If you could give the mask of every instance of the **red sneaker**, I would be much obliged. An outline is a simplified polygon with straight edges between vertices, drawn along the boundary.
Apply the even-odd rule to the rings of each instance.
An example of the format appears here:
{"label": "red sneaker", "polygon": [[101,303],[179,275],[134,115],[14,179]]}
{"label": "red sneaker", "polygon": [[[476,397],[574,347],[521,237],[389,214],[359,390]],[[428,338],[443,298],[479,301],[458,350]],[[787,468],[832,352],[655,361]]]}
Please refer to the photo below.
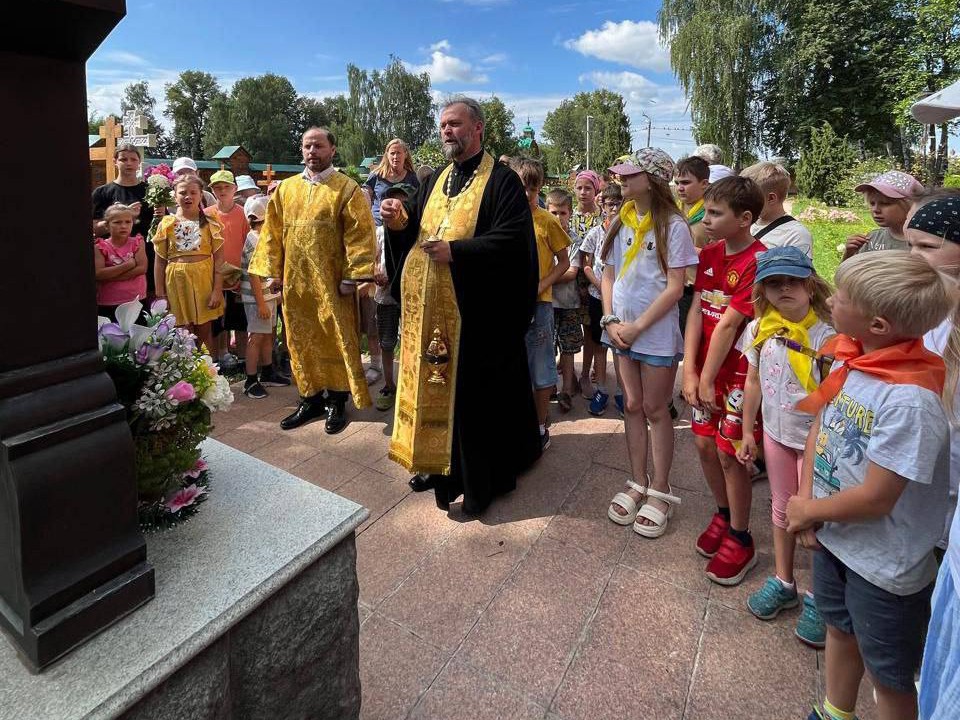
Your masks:
{"label": "red sneaker", "polygon": [[750,570],[756,565],[757,560],[753,543],[749,546],[744,546],[728,534],[724,537],[717,553],[708,563],[706,569],[706,574],[709,579],[721,585],[732,586],[739,584]]}
{"label": "red sneaker", "polygon": [[729,522],[724,516],[719,513],[715,513],[712,518],[710,523],[706,530],[699,536],[696,542],[696,549],[699,554],[705,557],[710,558],[714,557],[719,549],[723,539],[728,535]]}

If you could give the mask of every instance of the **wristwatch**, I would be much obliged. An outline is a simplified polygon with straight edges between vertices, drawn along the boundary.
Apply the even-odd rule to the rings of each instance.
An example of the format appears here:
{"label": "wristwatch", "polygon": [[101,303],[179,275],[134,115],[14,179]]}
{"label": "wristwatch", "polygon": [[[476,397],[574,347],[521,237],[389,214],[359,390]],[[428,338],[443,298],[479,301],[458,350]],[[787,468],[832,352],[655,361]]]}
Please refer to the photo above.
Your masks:
{"label": "wristwatch", "polygon": [[621,318],[614,314],[609,314],[601,317],[600,322],[601,327],[605,328],[609,324],[614,324],[623,322]]}

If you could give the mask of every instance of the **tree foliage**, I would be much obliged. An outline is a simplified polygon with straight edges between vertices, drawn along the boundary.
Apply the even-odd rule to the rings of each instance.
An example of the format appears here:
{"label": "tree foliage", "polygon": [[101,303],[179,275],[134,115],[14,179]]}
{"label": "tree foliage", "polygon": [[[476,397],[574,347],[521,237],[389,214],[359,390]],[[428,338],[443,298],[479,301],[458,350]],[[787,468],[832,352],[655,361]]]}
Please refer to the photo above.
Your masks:
{"label": "tree foliage", "polygon": [[802,152],[796,168],[796,180],[798,188],[803,195],[821,200],[829,204],[842,205],[846,197],[846,180],[850,169],[856,162],[856,154],[850,145],[846,136],[838,136],[828,123],[824,123],[821,128],[811,128],[809,146]]}
{"label": "tree foliage", "polygon": [[495,159],[505,154],[511,156],[517,154],[518,149],[514,119],[514,112],[505,105],[498,96],[494,95],[486,100],[479,101],[484,114],[484,147]]}
{"label": "tree foliage", "polygon": [[182,72],[176,83],[168,83],[165,87],[167,106],[163,114],[174,123],[172,135],[174,154],[185,155],[196,158],[202,157],[207,119],[211,104],[223,95],[213,75],[199,71],[189,70]]}
{"label": "tree foliage", "polygon": [[299,159],[301,104],[294,87],[286,77],[273,74],[266,74],[258,77],[242,78],[234,84],[229,95],[216,97],[211,104],[207,129],[203,143],[206,156],[211,158],[222,146],[242,144],[251,154],[255,162],[289,162]]}
{"label": "tree foliage", "polygon": [[591,152],[590,165],[594,168],[612,165],[615,158],[631,150],[631,141],[629,120],[625,112],[624,99],[620,94],[604,89],[578,93],[571,99],[565,100],[553,111],[547,114],[543,124],[543,134],[555,149],[558,166],[554,170],[565,173],[576,165],[586,165],[586,117],[591,115]]}

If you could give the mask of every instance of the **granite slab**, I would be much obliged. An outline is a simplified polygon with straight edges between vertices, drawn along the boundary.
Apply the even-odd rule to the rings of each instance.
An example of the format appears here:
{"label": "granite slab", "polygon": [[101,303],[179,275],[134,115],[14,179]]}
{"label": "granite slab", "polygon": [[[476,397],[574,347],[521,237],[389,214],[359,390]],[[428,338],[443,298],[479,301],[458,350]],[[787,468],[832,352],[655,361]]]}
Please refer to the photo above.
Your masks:
{"label": "granite slab", "polygon": [[147,536],[148,559],[156,569],[157,597],[40,674],[31,673],[6,638],[0,641],[0,720],[96,720],[115,717],[133,705],[222,636],[257,607],[351,533],[369,515],[365,508],[212,439],[203,444],[203,453],[211,468],[211,494],[200,513],[182,526]]}

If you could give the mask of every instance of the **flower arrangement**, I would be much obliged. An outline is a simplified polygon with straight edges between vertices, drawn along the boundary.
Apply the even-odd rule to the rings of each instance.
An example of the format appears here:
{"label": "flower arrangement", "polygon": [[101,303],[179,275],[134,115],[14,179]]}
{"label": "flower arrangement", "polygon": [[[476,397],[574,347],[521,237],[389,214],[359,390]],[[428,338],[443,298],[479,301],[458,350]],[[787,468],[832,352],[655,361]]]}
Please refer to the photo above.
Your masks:
{"label": "flower arrangement", "polygon": [[138,507],[141,529],[147,531],[172,527],[195,514],[209,491],[208,467],[200,455],[199,445],[206,437],[211,426],[211,412],[227,409],[234,399],[229,383],[219,372],[211,357],[198,348],[196,337],[185,329],[176,327],[176,318],[167,311],[166,301],[159,300],[152,303],[144,325],[134,324],[141,314],[142,303],[135,300],[117,307],[117,323],[99,317],[98,336],[107,371],[116,385],[119,400],[125,407],[135,446],[136,474],[139,498]]}
{"label": "flower arrangement", "polygon": [[[173,188],[176,178],[170,167],[165,164],[149,167],[143,172],[143,177],[147,184],[147,189],[145,200],[148,205],[153,208],[160,207],[167,207],[173,204]],[[151,239],[160,221],[159,217],[154,216],[147,234],[147,240]]]}
{"label": "flower arrangement", "polygon": [[858,214],[852,211],[833,207],[827,208],[820,208],[811,205],[804,209],[796,218],[802,222],[820,222],[824,221],[832,223],[843,223],[847,224],[860,222],[861,219]]}

